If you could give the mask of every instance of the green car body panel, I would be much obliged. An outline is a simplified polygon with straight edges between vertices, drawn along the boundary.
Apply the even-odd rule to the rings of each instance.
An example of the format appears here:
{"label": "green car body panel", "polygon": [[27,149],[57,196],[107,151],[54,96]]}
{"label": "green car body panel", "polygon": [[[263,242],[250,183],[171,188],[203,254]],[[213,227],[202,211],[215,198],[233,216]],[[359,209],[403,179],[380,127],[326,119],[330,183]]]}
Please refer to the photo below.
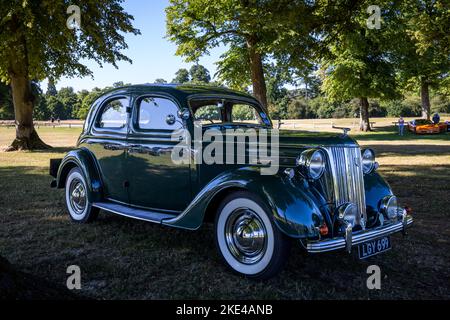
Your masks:
{"label": "green car body panel", "polygon": [[[279,143],[279,172],[274,175],[260,175],[261,167],[246,165],[220,166],[201,164],[174,166],[169,155],[176,142],[170,140],[171,132],[160,130],[140,131],[135,129],[136,111],[136,101],[143,96],[161,97],[170,100],[181,110],[189,109],[189,100],[198,98],[219,97],[237,99],[259,105],[256,99],[249,95],[219,88],[214,88],[207,86],[138,85],[115,89],[101,96],[93,105],[78,141],[77,148],[66,155],[59,166],[56,182],[57,187],[63,188],[68,171],[75,165],[81,169],[88,182],[89,200],[93,202],[111,199],[130,205],[155,211],[172,213],[174,217],[162,219],[161,224],[187,229],[195,230],[201,226],[205,219],[208,209],[226,193],[235,190],[247,190],[256,195],[267,204],[271,211],[276,225],[283,233],[293,238],[320,239],[319,227],[326,223],[331,230],[334,224],[331,220],[332,210],[315,186],[309,180],[299,177],[291,179],[283,172],[287,168],[296,168],[296,159],[303,150],[331,146],[343,146],[358,147],[357,143],[350,137],[343,135],[280,130]],[[93,127],[100,108],[105,102],[118,97],[128,99],[131,112],[128,131],[122,133],[100,132]],[[390,187],[378,173],[375,171],[364,176],[365,194],[368,212],[378,213],[380,200],[387,195],[393,195]],[[126,150],[131,145],[137,145],[153,152],[128,154]],[[183,121],[183,127],[193,134],[193,122],[190,118]],[[170,198],[170,204],[165,204],[161,199]]]}

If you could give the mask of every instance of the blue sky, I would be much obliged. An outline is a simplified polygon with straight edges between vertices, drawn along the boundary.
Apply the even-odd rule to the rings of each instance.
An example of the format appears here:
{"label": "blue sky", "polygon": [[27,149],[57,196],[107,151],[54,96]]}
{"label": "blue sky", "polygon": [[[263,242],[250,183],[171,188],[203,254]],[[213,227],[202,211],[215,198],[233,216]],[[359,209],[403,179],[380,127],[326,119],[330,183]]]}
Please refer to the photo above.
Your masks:
{"label": "blue sky", "polygon": [[[133,60],[132,64],[125,62],[118,63],[118,70],[111,65],[103,65],[103,69],[95,63],[90,61],[82,61],[93,71],[94,79],[89,77],[81,78],[61,78],[56,85],[57,88],[71,86],[77,91],[84,89],[90,90],[94,87],[103,87],[111,85],[115,82],[121,81],[134,84],[152,82],[158,78],[163,78],[170,82],[174,77],[175,72],[180,68],[189,68],[193,63],[185,63],[182,57],[175,56],[176,49],[176,45],[165,39],[165,14],[164,10],[168,5],[168,0],[152,0],[148,1],[140,0],[126,0],[123,4],[125,11],[131,14],[135,18],[133,25],[141,31],[141,35],[136,36],[128,34],[124,37],[129,47],[124,53]],[[210,55],[200,58],[199,63],[205,66],[213,76],[216,70],[215,62],[219,60],[219,56],[226,50],[223,47],[212,50]],[[42,84],[42,87],[45,91],[47,84],[45,80]]]}

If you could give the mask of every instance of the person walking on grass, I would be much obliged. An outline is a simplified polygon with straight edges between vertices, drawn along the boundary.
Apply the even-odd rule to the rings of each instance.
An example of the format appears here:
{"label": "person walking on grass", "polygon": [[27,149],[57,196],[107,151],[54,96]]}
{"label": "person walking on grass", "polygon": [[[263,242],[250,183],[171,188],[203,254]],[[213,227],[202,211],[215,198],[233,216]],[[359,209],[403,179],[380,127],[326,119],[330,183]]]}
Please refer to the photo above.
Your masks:
{"label": "person walking on grass", "polygon": [[432,119],[434,124],[438,124],[440,121],[440,117],[438,113],[436,112],[433,116],[433,118]]}
{"label": "person walking on grass", "polygon": [[404,128],[404,120],[402,116],[401,115],[398,121],[399,133],[400,136],[403,136]]}

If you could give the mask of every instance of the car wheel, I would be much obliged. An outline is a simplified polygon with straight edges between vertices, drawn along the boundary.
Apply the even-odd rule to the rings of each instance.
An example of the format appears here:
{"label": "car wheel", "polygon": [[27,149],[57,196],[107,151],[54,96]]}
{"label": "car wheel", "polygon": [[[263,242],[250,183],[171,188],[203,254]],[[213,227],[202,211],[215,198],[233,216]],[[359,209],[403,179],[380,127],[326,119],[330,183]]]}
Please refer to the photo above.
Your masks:
{"label": "car wheel", "polygon": [[215,221],[215,235],[217,248],[225,262],[233,271],[245,276],[256,279],[267,279],[279,273],[287,261],[291,243],[290,239],[280,231],[274,224],[270,211],[262,201],[251,193],[243,191],[239,191],[228,196],[223,200],[218,209]]}
{"label": "car wheel", "polygon": [[97,218],[99,210],[98,208],[92,207],[92,205],[88,198],[88,192],[86,179],[81,171],[78,167],[74,167],[69,173],[66,180],[65,189],[65,193],[66,205],[68,209],[70,217],[74,222],[82,223],[86,223],[94,221]]}

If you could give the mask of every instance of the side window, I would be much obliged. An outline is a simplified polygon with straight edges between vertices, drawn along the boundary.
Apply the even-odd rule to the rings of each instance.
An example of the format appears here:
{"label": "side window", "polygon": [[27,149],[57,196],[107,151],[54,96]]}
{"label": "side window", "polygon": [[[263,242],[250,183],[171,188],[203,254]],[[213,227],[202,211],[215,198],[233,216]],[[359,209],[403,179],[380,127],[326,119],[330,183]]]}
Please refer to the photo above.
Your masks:
{"label": "side window", "polygon": [[99,119],[97,125],[100,128],[107,129],[111,129],[117,131],[126,131],[127,118],[127,114],[126,109],[128,105],[128,98],[120,98],[114,99],[109,101],[103,108]]}
{"label": "side window", "polygon": [[205,105],[196,109],[194,115],[194,121],[206,124],[211,123],[220,123],[222,122],[220,110],[217,106],[218,105]]}
{"label": "side window", "polygon": [[[258,115],[257,110],[253,106],[246,104],[234,104],[232,107],[231,116],[231,120],[232,122],[243,123],[247,123],[262,124],[263,121],[261,121],[261,115],[266,115],[263,113],[260,115]],[[266,121],[263,122],[266,123]]]}
{"label": "side window", "polygon": [[[179,109],[175,103],[168,99],[155,97],[143,97],[138,102],[138,117],[137,121],[139,129],[143,129],[146,130],[150,129],[165,130],[174,130],[182,128],[182,120],[178,117],[178,113]],[[175,121],[172,125],[166,121],[168,117],[174,117]]]}

